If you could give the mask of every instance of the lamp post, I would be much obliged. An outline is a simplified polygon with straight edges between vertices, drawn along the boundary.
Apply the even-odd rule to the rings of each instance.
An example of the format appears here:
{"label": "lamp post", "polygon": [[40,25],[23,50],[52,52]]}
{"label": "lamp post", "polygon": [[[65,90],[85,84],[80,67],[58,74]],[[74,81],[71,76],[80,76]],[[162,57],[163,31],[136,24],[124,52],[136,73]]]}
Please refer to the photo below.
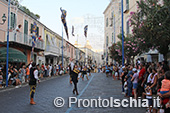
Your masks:
{"label": "lamp post", "polygon": [[6,60],[6,87],[8,87],[8,56],[9,42],[9,26],[10,22],[9,24],[10,18],[10,0],[8,2],[8,23],[7,36],[7,50],[6,55],[7,53]]}
{"label": "lamp post", "polygon": [[124,20],[123,15],[123,0],[121,0],[121,5],[122,9],[121,14],[122,12],[122,66],[124,66],[124,31],[123,18]]}
{"label": "lamp post", "polygon": [[3,14],[2,19],[2,23],[0,23],[0,25],[3,25],[5,23],[6,19],[7,18],[5,14]]}

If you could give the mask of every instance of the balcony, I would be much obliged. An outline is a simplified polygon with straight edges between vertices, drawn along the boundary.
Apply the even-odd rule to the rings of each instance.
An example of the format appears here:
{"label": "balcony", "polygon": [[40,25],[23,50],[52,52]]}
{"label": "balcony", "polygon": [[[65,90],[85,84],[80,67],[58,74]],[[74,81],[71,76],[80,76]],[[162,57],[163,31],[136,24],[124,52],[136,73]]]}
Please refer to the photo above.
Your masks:
{"label": "balcony", "polygon": [[[16,42],[16,43],[31,47],[32,47],[32,38],[30,35],[22,34],[24,33],[20,33],[16,32],[18,33],[13,32],[9,32],[9,42]],[[44,50],[44,42],[42,41],[37,40],[35,46],[36,49],[39,49]],[[7,41],[7,32],[6,35],[5,41]]]}
{"label": "balcony", "polygon": [[46,45],[45,54],[47,55],[51,54],[49,55],[59,56],[60,52],[60,49],[57,47],[53,45]]}
{"label": "balcony", "polygon": [[[63,53],[64,57],[69,57],[67,55],[67,51],[65,50],[63,50]],[[60,56],[62,56],[62,47],[60,50],[60,54],[59,52]]]}

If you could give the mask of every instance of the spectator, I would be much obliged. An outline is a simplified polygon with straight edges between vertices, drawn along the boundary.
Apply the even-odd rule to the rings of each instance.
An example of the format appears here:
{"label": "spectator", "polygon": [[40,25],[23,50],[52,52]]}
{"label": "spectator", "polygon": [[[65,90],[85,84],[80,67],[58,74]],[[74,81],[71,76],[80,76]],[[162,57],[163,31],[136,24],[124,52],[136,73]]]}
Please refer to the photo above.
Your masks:
{"label": "spectator", "polygon": [[134,74],[133,75],[132,79],[131,80],[133,84],[134,96],[135,99],[137,99],[137,93],[138,81],[138,77],[137,70],[138,69],[134,68],[132,70]]}

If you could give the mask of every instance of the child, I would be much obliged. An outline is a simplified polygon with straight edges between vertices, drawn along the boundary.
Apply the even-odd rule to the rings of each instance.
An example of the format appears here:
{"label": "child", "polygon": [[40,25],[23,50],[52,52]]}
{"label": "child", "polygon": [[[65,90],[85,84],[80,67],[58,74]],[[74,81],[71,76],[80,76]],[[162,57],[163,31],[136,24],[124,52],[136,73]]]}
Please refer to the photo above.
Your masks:
{"label": "child", "polygon": [[149,105],[149,113],[151,113],[152,105],[153,104],[152,97],[152,91],[150,87],[152,84],[151,83],[147,83],[146,85],[145,92],[143,92],[143,95],[146,95],[146,99],[148,99]]}
{"label": "child", "polygon": [[[165,73],[164,79],[162,80],[162,85],[161,85],[160,93],[158,93],[159,96],[161,96],[161,94],[165,94],[165,93],[168,93],[170,89],[170,71],[168,71]],[[161,98],[160,104],[162,104],[165,105],[166,104],[166,107],[170,107],[169,103],[170,104],[170,101],[169,98]],[[167,102],[168,99],[168,102]],[[167,103],[167,104],[166,103]]]}
{"label": "child", "polygon": [[127,93],[128,89],[127,84],[127,78],[125,78],[124,81],[124,87],[125,93],[125,97],[127,97]]}

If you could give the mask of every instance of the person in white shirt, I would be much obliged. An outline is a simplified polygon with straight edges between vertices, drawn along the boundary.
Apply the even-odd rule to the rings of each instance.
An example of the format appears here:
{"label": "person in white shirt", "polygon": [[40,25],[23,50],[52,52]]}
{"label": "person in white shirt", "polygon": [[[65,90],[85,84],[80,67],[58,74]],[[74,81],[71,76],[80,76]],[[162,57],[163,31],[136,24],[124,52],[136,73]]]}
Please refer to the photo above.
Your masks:
{"label": "person in white shirt", "polygon": [[22,27],[21,23],[20,25],[18,25],[14,31],[14,41],[16,41],[16,38],[17,32],[20,32],[20,28]]}
{"label": "person in white shirt", "polygon": [[52,67],[51,63],[49,66],[49,77],[51,77]]}

